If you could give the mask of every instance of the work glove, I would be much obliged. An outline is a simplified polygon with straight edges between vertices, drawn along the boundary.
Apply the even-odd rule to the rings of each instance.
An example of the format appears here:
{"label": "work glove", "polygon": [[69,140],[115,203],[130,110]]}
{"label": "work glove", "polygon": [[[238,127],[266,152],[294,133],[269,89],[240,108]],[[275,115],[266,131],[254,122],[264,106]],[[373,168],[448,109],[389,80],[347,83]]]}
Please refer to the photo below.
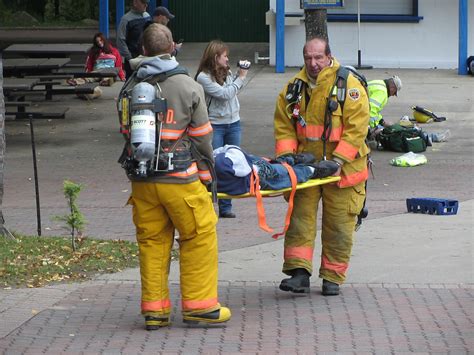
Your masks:
{"label": "work glove", "polygon": [[288,154],[277,157],[273,162],[280,163],[286,163],[291,166],[293,166],[297,164],[302,164],[307,165],[312,163],[316,160],[313,154],[306,152],[302,153],[296,154]]}
{"label": "work glove", "polygon": [[295,165],[295,155],[293,154],[286,154],[275,158],[275,159],[270,161],[270,163],[280,163],[278,164],[286,163],[291,166]]}
{"label": "work glove", "polygon": [[308,165],[306,164],[314,163],[316,159],[314,155],[310,153],[306,152],[303,153],[295,154],[294,159],[295,164],[303,164]]}
{"label": "work glove", "polygon": [[340,166],[338,163],[332,160],[323,160],[315,163],[307,164],[307,165],[312,167],[315,169],[313,174],[310,179],[320,178],[324,178],[330,176],[331,176],[337,172]]}

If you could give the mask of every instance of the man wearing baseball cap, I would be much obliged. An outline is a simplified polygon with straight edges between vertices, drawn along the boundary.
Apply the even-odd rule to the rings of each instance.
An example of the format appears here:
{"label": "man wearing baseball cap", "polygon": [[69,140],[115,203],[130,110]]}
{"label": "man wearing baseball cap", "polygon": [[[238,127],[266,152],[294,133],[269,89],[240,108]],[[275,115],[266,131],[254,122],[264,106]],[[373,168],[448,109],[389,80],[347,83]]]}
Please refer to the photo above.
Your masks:
{"label": "man wearing baseball cap", "polygon": [[161,24],[167,26],[168,22],[174,18],[176,17],[172,14],[170,12],[166,7],[160,6],[158,7],[157,7],[153,15],[153,22]]}
{"label": "man wearing baseball cap", "polygon": [[[153,14],[153,22],[167,26],[170,20],[174,19],[175,17],[167,8],[163,6],[158,6],[155,10]],[[176,56],[181,48],[182,47],[182,43],[180,40],[178,43],[174,42],[174,48],[172,53],[171,54],[172,56]]]}
{"label": "man wearing baseball cap", "polygon": [[381,112],[387,103],[390,96],[397,96],[402,87],[402,80],[397,76],[395,75],[390,78],[383,80],[375,80],[369,81],[367,86],[369,98],[370,110],[370,118],[369,125],[371,129],[377,128],[377,126],[386,126],[387,122],[384,123],[383,117]]}
{"label": "man wearing baseball cap", "polygon": [[369,125],[368,142],[370,149],[377,149],[378,145],[379,135],[382,131],[384,127],[389,127],[392,123],[385,120],[382,115],[382,111],[387,103],[390,96],[397,96],[402,87],[402,80],[397,76],[395,75],[384,80],[376,80],[368,81],[367,89],[369,98],[370,116]]}

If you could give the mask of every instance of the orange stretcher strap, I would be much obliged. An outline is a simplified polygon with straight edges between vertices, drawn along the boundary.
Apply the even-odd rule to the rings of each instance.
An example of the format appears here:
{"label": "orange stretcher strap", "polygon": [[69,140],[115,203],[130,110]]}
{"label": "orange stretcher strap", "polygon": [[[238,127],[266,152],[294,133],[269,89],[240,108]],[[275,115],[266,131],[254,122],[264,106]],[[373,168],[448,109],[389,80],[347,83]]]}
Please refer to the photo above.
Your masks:
{"label": "orange stretcher strap", "polygon": [[256,198],[257,215],[259,223],[259,227],[263,230],[269,233],[273,233],[274,231],[266,222],[266,218],[263,203],[262,196],[260,192],[260,183],[258,173],[254,168],[251,173],[250,190],[250,194],[253,194]]}
{"label": "orange stretcher strap", "polygon": [[274,197],[283,195],[286,192],[290,192],[288,203],[288,207],[285,219],[285,225],[283,230],[281,233],[273,234],[272,237],[276,239],[280,236],[285,234],[289,226],[294,204],[294,198],[296,191],[302,189],[330,183],[335,183],[340,180],[340,176],[334,177],[333,176],[321,179],[311,179],[303,183],[297,184],[297,177],[292,168],[289,165],[284,167],[286,167],[289,173],[292,186],[290,187],[278,190],[260,190],[260,183],[257,171],[253,170],[250,177],[250,188],[248,193],[237,195],[231,195],[224,193],[217,193],[218,199],[225,199],[240,198],[255,197],[256,199],[257,215],[259,223],[259,227],[263,230],[269,233],[274,233],[274,230],[267,225],[263,202],[263,197]]}
{"label": "orange stretcher strap", "polygon": [[294,204],[294,197],[296,192],[297,178],[295,173],[292,167],[286,163],[282,163],[282,164],[287,170],[288,171],[291,183],[291,191],[288,202],[288,207],[285,219],[285,225],[283,230],[281,233],[277,233],[272,236],[273,239],[277,239],[280,236],[284,235],[288,229],[289,226],[292,213]]}

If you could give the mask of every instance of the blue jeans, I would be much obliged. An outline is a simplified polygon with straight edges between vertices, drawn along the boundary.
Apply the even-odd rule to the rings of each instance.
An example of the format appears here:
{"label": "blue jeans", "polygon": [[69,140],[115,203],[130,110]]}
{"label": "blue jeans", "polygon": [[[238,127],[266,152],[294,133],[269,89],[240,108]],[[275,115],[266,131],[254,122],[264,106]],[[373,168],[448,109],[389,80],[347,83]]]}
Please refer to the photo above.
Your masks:
{"label": "blue jeans", "polygon": [[[241,142],[241,129],[240,120],[230,124],[212,124],[213,132],[213,139],[212,143],[213,149],[219,148],[225,145],[233,145],[240,146]],[[231,199],[221,199],[218,201],[219,209],[219,213],[224,213],[231,212],[232,206]]]}
{"label": "blue jeans", "polygon": [[[253,160],[253,164],[259,167],[260,186],[262,190],[279,190],[285,188],[291,187],[291,180],[287,169],[281,164],[273,164],[263,159],[253,156],[251,156]],[[292,167],[297,179],[297,183],[302,183],[308,181],[312,177],[313,173],[308,166],[301,164],[297,164],[292,166]]]}

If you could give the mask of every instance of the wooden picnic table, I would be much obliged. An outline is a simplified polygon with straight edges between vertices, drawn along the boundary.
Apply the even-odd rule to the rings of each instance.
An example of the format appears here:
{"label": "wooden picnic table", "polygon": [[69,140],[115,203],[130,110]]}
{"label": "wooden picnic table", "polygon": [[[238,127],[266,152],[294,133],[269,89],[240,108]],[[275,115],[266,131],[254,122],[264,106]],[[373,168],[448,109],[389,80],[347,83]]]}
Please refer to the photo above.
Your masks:
{"label": "wooden picnic table", "polygon": [[7,116],[14,116],[15,119],[22,119],[31,117],[34,118],[65,118],[65,113],[68,109],[63,109],[58,112],[27,112],[26,107],[31,105],[31,102],[25,101],[25,97],[28,95],[38,94],[47,96],[50,95],[51,87],[44,90],[34,90],[34,87],[38,85],[46,85],[45,83],[40,81],[40,79],[30,78],[4,78],[3,83],[3,89],[6,100],[5,105],[8,107],[16,107],[17,111],[8,111],[4,114]]}
{"label": "wooden picnic table", "polygon": [[28,78],[29,79],[23,78],[4,78],[3,83],[3,89],[5,93],[5,96],[8,96],[8,93],[11,91],[27,90],[31,90],[34,86],[39,80],[40,79]]}
{"label": "wooden picnic table", "polygon": [[4,76],[6,77],[13,76],[22,77],[26,75],[37,74],[41,74],[50,73],[63,67],[70,62],[70,58],[25,58],[21,59],[5,59],[3,62]]}
{"label": "wooden picnic table", "polygon": [[93,45],[89,43],[72,44],[68,43],[53,43],[51,44],[14,44],[9,46],[2,51],[7,54],[18,55],[34,58],[41,57],[41,58],[48,57],[68,57],[72,54],[86,54]]}

